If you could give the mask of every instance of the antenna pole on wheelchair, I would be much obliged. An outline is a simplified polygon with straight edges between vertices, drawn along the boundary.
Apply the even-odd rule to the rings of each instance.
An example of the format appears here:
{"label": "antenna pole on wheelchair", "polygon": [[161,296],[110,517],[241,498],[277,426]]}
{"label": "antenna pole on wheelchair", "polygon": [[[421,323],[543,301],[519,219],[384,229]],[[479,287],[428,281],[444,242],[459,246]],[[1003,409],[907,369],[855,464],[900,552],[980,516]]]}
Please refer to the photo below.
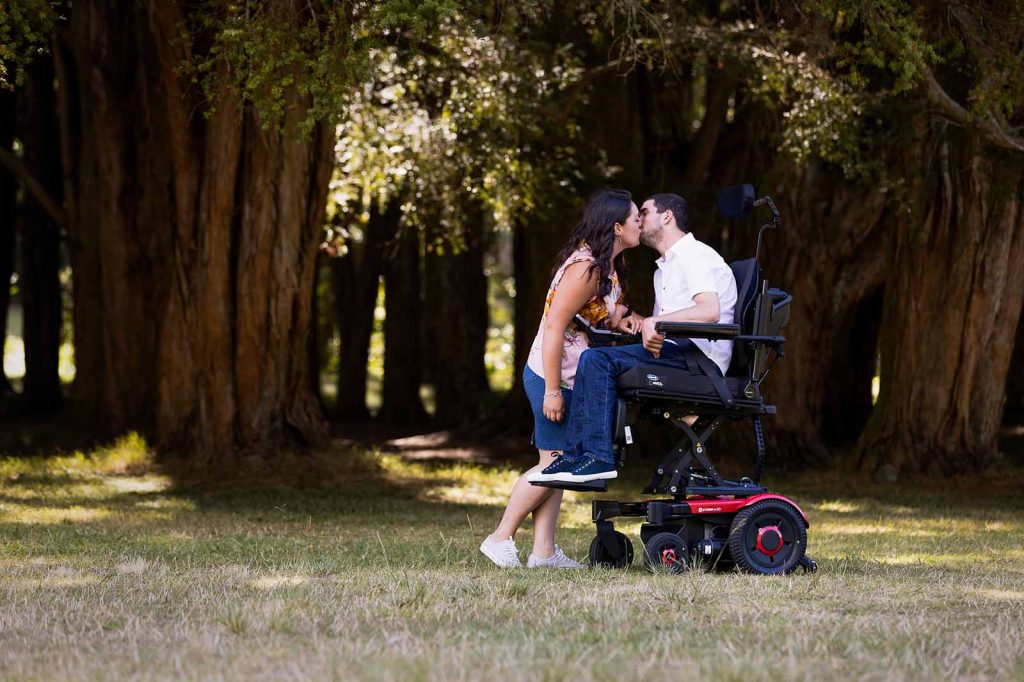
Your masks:
{"label": "antenna pole on wheelchair", "polygon": [[760,261],[760,254],[763,234],[765,230],[772,229],[779,227],[782,223],[781,216],[773,200],[768,195],[755,200],[753,204],[755,206],[767,205],[772,214],[772,221],[763,225],[759,228],[757,243],[755,253],[755,260]]}

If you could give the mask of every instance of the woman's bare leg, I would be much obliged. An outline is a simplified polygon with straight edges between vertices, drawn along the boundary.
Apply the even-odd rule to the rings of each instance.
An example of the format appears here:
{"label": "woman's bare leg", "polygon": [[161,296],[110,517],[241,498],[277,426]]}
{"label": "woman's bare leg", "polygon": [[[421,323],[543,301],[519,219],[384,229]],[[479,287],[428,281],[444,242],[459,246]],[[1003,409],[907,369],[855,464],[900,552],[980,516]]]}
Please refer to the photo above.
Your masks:
{"label": "woman's bare leg", "polygon": [[551,489],[551,494],[533,511],[534,539],[532,554],[541,559],[547,559],[554,555],[555,549],[554,536],[563,494],[563,489]]}
{"label": "woman's bare leg", "polygon": [[[500,523],[490,537],[493,541],[502,541],[514,536],[527,515],[536,510],[554,493],[558,492],[559,502],[561,498],[561,491],[533,485],[526,480],[528,475],[542,470],[554,462],[553,453],[558,451],[546,450],[539,450],[540,463],[525,472],[518,478],[511,491],[508,503]],[[557,507],[555,517],[557,520]]]}

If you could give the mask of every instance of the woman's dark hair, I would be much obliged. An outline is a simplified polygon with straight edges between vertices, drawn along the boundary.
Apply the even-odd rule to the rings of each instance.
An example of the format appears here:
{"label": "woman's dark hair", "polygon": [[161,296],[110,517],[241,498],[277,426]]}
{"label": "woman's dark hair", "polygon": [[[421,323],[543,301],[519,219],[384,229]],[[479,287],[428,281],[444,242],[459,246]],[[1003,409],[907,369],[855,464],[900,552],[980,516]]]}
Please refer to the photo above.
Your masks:
{"label": "woman's dark hair", "polygon": [[[610,275],[613,269],[612,255],[615,238],[613,227],[615,223],[625,224],[632,209],[632,198],[629,191],[617,189],[603,189],[597,191],[588,198],[581,220],[574,226],[568,240],[558,254],[554,268],[555,272],[567,258],[585,241],[595,259],[588,271],[598,270],[599,277],[598,296],[602,298],[608,295],[611,289]],[[614,270],[617,274],[624,292],[626,265],[623,251],[614,261]]]}

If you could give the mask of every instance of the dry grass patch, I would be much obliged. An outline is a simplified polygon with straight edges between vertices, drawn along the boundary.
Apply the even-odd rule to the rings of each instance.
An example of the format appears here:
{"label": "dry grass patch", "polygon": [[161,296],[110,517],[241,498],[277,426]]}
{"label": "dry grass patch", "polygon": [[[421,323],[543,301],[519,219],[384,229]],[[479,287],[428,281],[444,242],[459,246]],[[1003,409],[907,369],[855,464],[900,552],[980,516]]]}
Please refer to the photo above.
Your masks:
{"label": "dry grass patch", "polygon": [[[998,492],[981,497],[934,488],[907,492],[863,484],[855,495],[835,478],[804,479],[785,486],[811,516],[810,552],[821,563],[819,574],[766,578],[729,574],[649,575],[639,569],[566,573],[496,570],[475,549],[497,520],[516,471],[465,464],[433,465],[368,454],[329,452],[302,462],[319,473],[281,476],[251,474],[232,484],[181,485],[152,467],[142,444],[122,445],[107,453],[0,461],[0,678],[106,679],[111,677],[260,679],[292,677],[335,679],[541,679],[708,676],[726,680],[835,679],[1020,679],[1024,673],[1024,504],[1019,495]],[[568,495],[559,542],[571,554],[583,556],[592,536],[587,495]],[[626,480],[608,496],[634,497],[639,482]]]}

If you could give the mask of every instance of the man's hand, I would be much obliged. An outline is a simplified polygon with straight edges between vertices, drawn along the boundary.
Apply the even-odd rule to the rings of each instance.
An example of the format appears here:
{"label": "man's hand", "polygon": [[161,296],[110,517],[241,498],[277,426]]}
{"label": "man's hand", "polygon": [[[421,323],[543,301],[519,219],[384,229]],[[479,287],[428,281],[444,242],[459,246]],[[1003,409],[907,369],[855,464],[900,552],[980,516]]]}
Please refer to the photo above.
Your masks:
{"label": "man's hand", "polygon": [[660,356],[661,349],[665,338],[664,335],[657,333],[655,329],[656,319],[653,317],[647,317],[642,324],[642,332],[643,346],[657,358]]}

